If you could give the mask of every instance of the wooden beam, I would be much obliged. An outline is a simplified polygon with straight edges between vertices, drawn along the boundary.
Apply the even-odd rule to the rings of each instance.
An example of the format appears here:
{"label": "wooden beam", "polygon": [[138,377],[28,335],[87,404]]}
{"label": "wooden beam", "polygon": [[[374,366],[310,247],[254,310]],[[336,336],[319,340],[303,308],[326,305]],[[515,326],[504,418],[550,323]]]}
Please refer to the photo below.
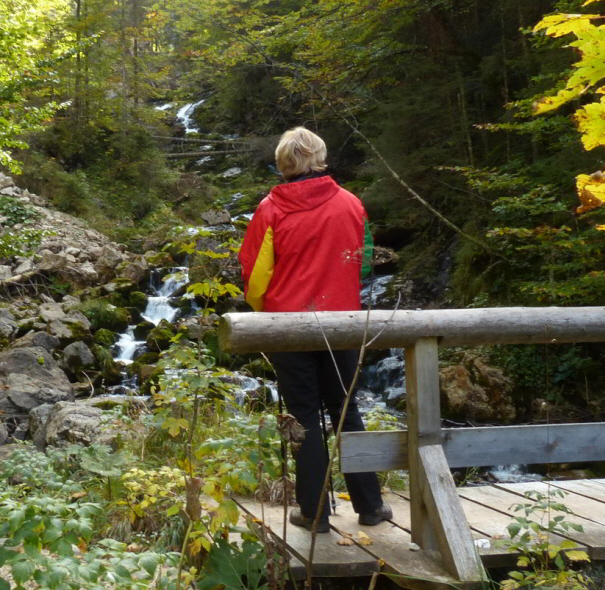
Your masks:
{"label": "wooden beam", "polygon": [[[441,445],[422,445],[418,450],[422,496],[427,509],[430,521],[436,535],[438,547],[447,569],[462,582],[480,582],[487,579],[480,557],[474,545],[469,525],[467,521]],[[414,515],[412,506],[412,520]]]}
{"label": "wooden beam", "polygon": [[188,158],[209,156],[218,155],[236,155],[240,154],[249,153],[257,150],[246,148],[248,149],[228,150],[219,150],[196,152],[177,153],[169,154],[165,155],[166,159],[181,159]]}
{"label": "wooden beam", "polygon": [[414,346],[406,349],[407,420],[408,424],[408,437],[407,444],[410,486],[412,540],[425,550],[437,550],[437,541],[434,528],[431,524],[421,489],[421,470],[419,454],[419,448],[425,445],[439,444],[440,440],[440,412],[438,362],[438,346],[436,338],[420,338]]}
{"label": "wooden beam", "polygon": [[[467,428],[441,429],[441,441],[450,468],[514,464],[561,463],[605,461],[605,422],[592,423]],[[407,431],[368,432],[342,433],[340,456],[341,468],[344,473],[408,469]]]}
{"label": "wooden beam", "polygon": [[215,144],[234,143],[248,141],[244,138],[226,139],[214,139],[192,138],[177,137],[167,136],[154,136],[150,136],[155,139],[164,140],[168,142],[188,143],[205,144]]}
{"label": "wooden beam", "polygon": [[[376,338],[369,347],[377,349],[405,347],[411,346],[421,337],[437,338],[441,347],[490,344],[512,344],[590,342],[605,341],[605,307],[562,308],[555,307],[499,308],[408,311],[402,310],[396,312],[379,310],[370,312],[369,339]],[[232,353],[319,350],[328,349],[324,340],[324,332],[332,349],[353,349],[361,346],[365,330],[367,311],[348,312],[229,313],[222,316],[219,326],[219,342],[223,351]]]}

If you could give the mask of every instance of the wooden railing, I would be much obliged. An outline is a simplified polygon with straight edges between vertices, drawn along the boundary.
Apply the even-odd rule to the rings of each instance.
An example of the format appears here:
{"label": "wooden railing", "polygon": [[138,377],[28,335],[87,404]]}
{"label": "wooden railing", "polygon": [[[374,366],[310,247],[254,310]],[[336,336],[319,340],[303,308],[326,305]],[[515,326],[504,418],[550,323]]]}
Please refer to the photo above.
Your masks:
{"label": "wooden railing", "polygon": [[410,482],[411,524],[412,540],[425,550],[439,550],[447,569],[464,584],[472,585],[484,579],[484,572],[450,472],[450,467],[475,466],[518,463],[537,463],[605,460],[605,423],[442,429],[440,415],[438,347],[499,344],[594,342],[605,341],[605,307],[581,308],[504,308],[416,311],[378,311],[364,312],[270,313],[236,313],[223,316],[219,329],[219,343],[225,352],[260,352],[318,350],[333,349],[357,349],[366,341],[369,348],[406,348],[407,431],[343,433],[341,448],[341,467],[344,472],[378,471],[394,469],[409,469]]}

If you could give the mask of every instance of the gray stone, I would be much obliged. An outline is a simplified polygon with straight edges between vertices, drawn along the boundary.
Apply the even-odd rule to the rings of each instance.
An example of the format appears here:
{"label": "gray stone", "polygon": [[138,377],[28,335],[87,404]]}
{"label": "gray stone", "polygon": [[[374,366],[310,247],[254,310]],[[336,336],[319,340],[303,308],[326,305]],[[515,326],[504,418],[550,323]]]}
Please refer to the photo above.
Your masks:
{"label": "gray stone", "polygon": [[120,270],[120,277],[128,279],[135,283],[139,283],[149,275],[149,266],[146,259],[142,256],[136,256],[126,262]]}
{"label": "gray stone", "polygon": [[46,425],[45,441],[47,445],[59,447],[74,443],[89,445],[95,443],[112,444],[117,436],[116,432],[109,431],[103,428],[102,421],[103,412],[101,409],[77,402],[59,402],[53,408],[48,418]]}
{"label": "gray stone", "polygon": [[4,445],[9,437],[9,434],[5,424],[2,422],[0,422],[0,445]]}
{"label": "gray stone", "polygon": [[29,348],[13,348],[0,353],[0,409],[8,416],[20,416],[30,411],[34,408],[44,403],[55,403],[59,401],[71,399],[71,387],[66,375],[59,367],[49,351],[39,346]]}
{"label": "gray stone", "polygon": [[42,404],[32,410],[29,414],[29,432],[33,441],[35,446],[39,449],[43,448],[45,443],[46,425],[50,414],[54,406],[51,404]]}
{"label": "gray stone", "polygon": [[34,269],[34,264],[32,260],[31,259],[27,259],[16,267],[13,274],[17,275],[24,274],[30,272]]}
{"label": "gray stone", "polygon": [[5,265],[0,265],[0,281],[2,281],[10,278],[14,275],[12,271],[11,266]]}
{"label": "gray stone", "polygon": [[15,186],[14,180],[9,176],[6,175],[2,173],[0,173],[0,190],[9,187]]}
{"label": "gray stone", "polygon": [[122,262],[123,258],[122,254],[117,249],[107,245],[102,248],[101,254],[94,266],[95,269],[98,274],[99,278],[102,282],[106,282],[115,275],[116,268]]}
{"label": "gray stone", "polygon": [[228,211],[224,210],[210,210],[200,214],[200,216],[205,223],[210,226],[228,223],[232,222],[231,221],[231,217]]}
{"label": "gray stone", "polygon": [[81,249],[74,247],[67,247],[65,250],[65,254],[68,256],[73,256],[74,258],[78,257],[81,252]]}
{"label": "gray stone", "polygon": [[60,345],[60,340],[56,337],[44,331],[35,331],[31,330],[21,338],[15,341],[12,346],[14,348],[20,348],[41,347],[51,352],[57,349]]}
{"label": "gray stone", "polygon": [[67,372],[75,375],[83,368],[93,366],[95,361],[93,354],[85,343],[79,341],[71,344],[66,347],[63,352],[63,356],[60,362],[61,368]]}
{"label": "gray stone", "polygon": [[56,320],[63,320],[66,316],[60,303],[45,303],[40,306],[40,312],[39,314],[41,319],[47,322],[52,322]]}
{"label": "gray stone", "polygon": [[[56,272],[61,270],[65,268],[68,263],[68,259],[64,254],[51,252],[52,253],[45,253],[38,265],[38,269],[42,271],[52,272]],[[49,246],[53,246],[47,244],[46,248],[52,250],[54,249]]]}
{"label": "gray stone", "polygon": [[17,187],[7,187],[3,189],[0,189],[0,195],[15,197],[19,196],[21,193],[20,189]]}
{"label": "gray stone", "polygon": [[0,340],[10,340],[16,333],[18,329],[17,323],[13,320],[8,319],[0,317]]}

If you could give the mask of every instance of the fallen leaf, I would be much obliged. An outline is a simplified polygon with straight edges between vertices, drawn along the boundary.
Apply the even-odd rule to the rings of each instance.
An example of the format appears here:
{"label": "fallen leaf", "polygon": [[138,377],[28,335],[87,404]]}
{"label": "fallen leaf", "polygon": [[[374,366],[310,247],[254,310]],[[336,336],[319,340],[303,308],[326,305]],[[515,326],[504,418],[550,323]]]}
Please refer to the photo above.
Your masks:
{"label": "fallen leaf", "polygon": [[340,493],[336,495],[338,496],[337,497],[344,500],[350,501],[350,495],[347,493]]}
{"label": "fallen leaf", "polygon": [[361,545],[368,546],[373,544],[373,540],[365,533],[361,531],[358,531],[357,536],[358,536],[358,540]]}
{"label": "fallen leaf", "polygon": [[348,538],[342,538],[336,541],[338,545],[347,546],[354,545],[354,541],[352,539]]}

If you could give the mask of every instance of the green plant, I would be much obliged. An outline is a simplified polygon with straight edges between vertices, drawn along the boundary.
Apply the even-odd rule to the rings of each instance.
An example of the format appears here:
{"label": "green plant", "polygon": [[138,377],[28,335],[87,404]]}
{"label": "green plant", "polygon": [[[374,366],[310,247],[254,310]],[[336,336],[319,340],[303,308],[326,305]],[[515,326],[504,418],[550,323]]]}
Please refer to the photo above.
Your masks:
{"label": "green plant", "polygon": [[0,258],[9,258],[13,256],[30,256],[40,245],[43,238],[54,234],[52,232],[45,230],[22,229],[24,230],[7,232],[0,236]]}
{"label": "green plant", "polygon": [[517,560],[518,569],[508,573],[509,578],[502,583],[501,590],[515,590],[519,588],[552,588],[574,590],[583,590],[592,587],[591,581],[570,566],[574,563],[591,561],[586,552],[577,548],[578,544],[570,540],[564,540],[557,544],[552,541],[551,535],[565,536],[570,530],[582,532],[582,526],[567,520],[566,516],[574,514],[566,505],[556,499],[565,497],[565,491],[550,488],[547,494],[531,490],[523,495],[531,502],[514,504],[514,512],[523,512],[523,516],[516,516],[508,527],[510,539],[498,541],[512,551],[520,554]]}
{"label": "green plant", "polygon": [[32,207],[12,197],[0,195],[0,217],[4,218],[1,225],[11,226],[30,223],[39,217],[39,213]]}

